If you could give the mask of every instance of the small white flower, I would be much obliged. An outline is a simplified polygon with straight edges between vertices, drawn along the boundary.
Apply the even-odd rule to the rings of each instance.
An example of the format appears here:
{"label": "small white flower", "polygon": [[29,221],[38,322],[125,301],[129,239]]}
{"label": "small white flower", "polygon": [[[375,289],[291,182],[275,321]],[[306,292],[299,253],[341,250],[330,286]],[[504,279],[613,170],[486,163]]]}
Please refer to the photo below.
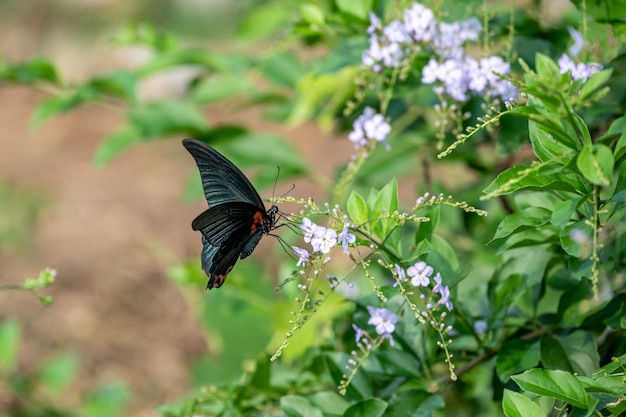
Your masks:
{"label": "small white flower", "polygon": [[355,235],[349,232],[349,223],[344,223],[344,224],[343,228],[338,237],[338,242],[342,244],[343,250],[344,253],[348,253],[348,246],[356,241],[356,239]]}
{"label": "small white flower", "polygon": [[411,277],[411,285],[415,287],[422,286],[428,286],[430,282],[430,277],[434,271],[433,268],[421,260],[406,270],[407,275]]}
{"label": "small white flower", "polygon": [[294,246],[292,246],[292,249],[299,258],[296,266],[305,266],[308,261],[309,256],[309,252],[305,249]]}
{"label": "small white flower", "polygon": [[366,306],[370,315],[368,322],[369,325],[374,325],[377,333],[390,340],[390,342],[393,346],[394,341],[391,335],[395,330],[395,325],[398,319],[397,315],[384,308],[375,308],[370,306]]}
{"label": "small white flower", "polygon": [[335,230],[319,226],[311,240],[311,244],[313,247],[314,252],[319,252],[323,254],[327,253],[336,245],[337,241],[337,234]]}

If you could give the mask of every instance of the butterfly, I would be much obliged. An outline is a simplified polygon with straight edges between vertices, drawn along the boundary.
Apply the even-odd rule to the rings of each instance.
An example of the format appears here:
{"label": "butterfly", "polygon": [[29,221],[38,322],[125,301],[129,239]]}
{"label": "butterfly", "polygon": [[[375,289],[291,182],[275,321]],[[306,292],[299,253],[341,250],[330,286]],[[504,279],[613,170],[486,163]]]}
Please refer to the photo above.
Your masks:
{"label": "butterfly", "polygon": [[209,279],[207,289],[218,288],[222,285],[238,259],[244,259],[252,253],[263,235],[269,234],[276,226],[276,216],[279,212],[277,206],[273,205],[267,211],[260,196],[245,175],[229,160],[214,149],[202,142],[194,139],[183,139],[182,144],[193,157],[199,170],[205,195],[209,208],[194,219],[191,228],[201,232],[203,247],[201,255],[202,267]]}

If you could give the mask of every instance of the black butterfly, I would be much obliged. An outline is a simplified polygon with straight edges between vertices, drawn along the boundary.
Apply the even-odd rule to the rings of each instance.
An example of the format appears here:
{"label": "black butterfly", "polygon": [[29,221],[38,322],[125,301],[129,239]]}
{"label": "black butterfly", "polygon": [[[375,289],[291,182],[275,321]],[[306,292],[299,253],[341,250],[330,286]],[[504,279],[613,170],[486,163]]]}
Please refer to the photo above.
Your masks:
{"label": "black butterfly", "polygon": [[219,288],[223,283],[239,258],[243,259],[250,255],[264,234],[269,234],[276,226],[277,206],[273,205],[267,211],[260,196],[245,175],[230,161],[214,149],[204,143],[194,139],[184,139],[182,143],[195,160],[201,175],[202,183],[209,208],[193,220],[192,229],[202,232],[203,251],[201,255],[202,267],[209,278],[207,289]]}

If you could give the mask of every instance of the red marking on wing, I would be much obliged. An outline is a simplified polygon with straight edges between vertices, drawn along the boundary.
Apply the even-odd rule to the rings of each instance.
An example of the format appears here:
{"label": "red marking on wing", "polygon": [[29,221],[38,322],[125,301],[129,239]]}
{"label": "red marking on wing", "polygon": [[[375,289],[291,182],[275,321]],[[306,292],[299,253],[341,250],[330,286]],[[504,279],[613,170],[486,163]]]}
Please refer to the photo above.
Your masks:
{"label": "red marking on wing", "polygon": [[253,222],[251,226],[251,234],[252,234],[257,231],[257,228],[263,226],[263,215],[262,211],[258,211],[254,214],[253,218]]}
{"label": "red marking on wing", "polygon": [[223,274],[217,275],[214,277],[215,281],[212,288],[218,288],[223,285],[228,275],[232,270],[234,266],[235,265],[230,265],[227,271]]}

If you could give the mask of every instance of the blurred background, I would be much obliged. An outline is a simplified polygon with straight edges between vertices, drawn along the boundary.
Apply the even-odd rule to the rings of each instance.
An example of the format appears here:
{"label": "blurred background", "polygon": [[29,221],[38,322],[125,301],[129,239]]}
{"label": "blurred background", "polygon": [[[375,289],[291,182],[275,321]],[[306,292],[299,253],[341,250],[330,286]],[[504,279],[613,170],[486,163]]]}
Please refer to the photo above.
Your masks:
{"label": "blurred background", "polygon": [[[215,346],[198,319],[199,298],[217,302],[227,288],[206,292],[194,287],[183,292],[168,276],[168,271],[190,259],[197,263],[201,247],[199,234],[190,229],[191,220],[207,207],[204,201],[187,204],[182,198],[190,177],[198,175],[195,165],[176,136],[131,147],[103,168],[93,163],[99,142],[124,125],[124,110],[113,105],[91,104],[53,118],[33,130],[31,120],[35,107],[51,93],[28,86],[0,85],[0,284],[20,283],[26,277],[35,277],[45,266],[58,270],[57,283],[43,291],[56,299],[48,309],[26,291],[0,291],[0,320],[13,316],[22,327],[17,372],[28,375],[44,362],[66,354],[78,375],[61,399],[71,409],[86,395],[101,386],[118,387],[107,392],[128,398],[127,416],[152,416],[154,407],[176,400],[203,380],[198,369],[208,369],[203,358],[217,350],[239,349],[249,341],[241,330],[235,346]],[[9,64],[40,56],[53,61],[66,83],[79,83],[113,68],[134,68],[149,59],[145,48],[116,46],[111,40],[131,22],[147,22],[180,35],[183,43],[221,52],[233,49],[258,51],[260,45],[249,42],[254,30],[240,31],[243,18],[263,2],[258,1],[200,0],[132,1],[110,0],[0,0],[0,59]],[[292,128],[267,121],[259,108],[244,108],[221,101],[204,112],[211,125],[238,124],[256,132],[266,132],[286,137],[321,176],[331,177],[348,160],[354,149],[345,136],[336,136],[309,122]],[[184,70],[165,71],[140,83],[139,100],[153,100],[180,95],[192,75]],[[326,198],[318,184],[309,179],[297,179],[293,197],[313,197],[323,202]],[[266,254],[282,250],[276,241],[265,238],[251,257],[258,262],[266,262]],[[562,12],[562,2],[545,2],[544,19]],[[275,274],[266,283],[271,287],[283,278],[275,267]],[[0,411],[9,401],[0,384]],[[277,195],[290,188],[292,180],[278,184]],[[271,188],[260,190],[263,197],[271,196]],[[261,47],[277,47],[269,41]],[[266,279],[253,274],[248,279]],[[247,271],[241,262],[236,269]]]}
{"label": "blurred background", "polygon": [[[200,255],[200,236],[190,229],[191,220],[207,206],[204,200],[191,204],[182,201],[183,190],[191,175],[198,175],[193,161],[176,137],[133,147],[109,164],[98,169],[93,162],[98,142],[123,124],[123,112],[113,106],[88,105],[46,122],[34,130],[29,125],[35,106],[49,95],[29,87],[0,85],[0,284],[20,283],[25,277],[34,277],[46,266],[58,270],[57,282],[43,292],[56,298],[52,307],[44,308],[34,296],[24,291],[0,291],[0,319],[12,316],[23,326],[17,370],[28,375],[43,361],[65,354],[77,361],[77,378],[61,399],[71,408],[88,392],[105,384],[122,387],[121,392],[131,396],[127,415],[148,416],[154,407],[175,400],[191,388],[190,369],[211,347],[188,299],[166,275],[167,269]],[[231,47],[240,17],[256,4],[252,1],[186,0],[168,1],[74,0],[46,1],[0,0],[0,58],[9,64],[41,55],[54,62],[66,82],[81,81],[112,68],[131,68],[146,58],[144,49],[113,46],[111,38],[130,22],[152,22],[156,27],[175,31],[189,42],[219,50]],[[290,138],[306,158],[320,161],[319,171],[331,174],[353,151],[348,141],[336,142],[331,155],[325,149],[334,138],[310,124],[291,129],[261,120],[259,110],[237,111],[233,106],[211,108],[207,114],[213,124],[238,122],[256,130],[272,132]],[[144,100],[175,95],[186,78],[184,71],[150,79],[141,86],[140,94]],[[313,184],[301,180],[292,194],[297,197],[322,194]],[[264,254],[278,246],[274,240],[265,239],[252,257],[260,261]],[[218,291],[188,295],[192,297],[219,296]],[[0,410],[7,403],[0,384]],[[265,197],[271,196],[271,189],[260,192]]]}

